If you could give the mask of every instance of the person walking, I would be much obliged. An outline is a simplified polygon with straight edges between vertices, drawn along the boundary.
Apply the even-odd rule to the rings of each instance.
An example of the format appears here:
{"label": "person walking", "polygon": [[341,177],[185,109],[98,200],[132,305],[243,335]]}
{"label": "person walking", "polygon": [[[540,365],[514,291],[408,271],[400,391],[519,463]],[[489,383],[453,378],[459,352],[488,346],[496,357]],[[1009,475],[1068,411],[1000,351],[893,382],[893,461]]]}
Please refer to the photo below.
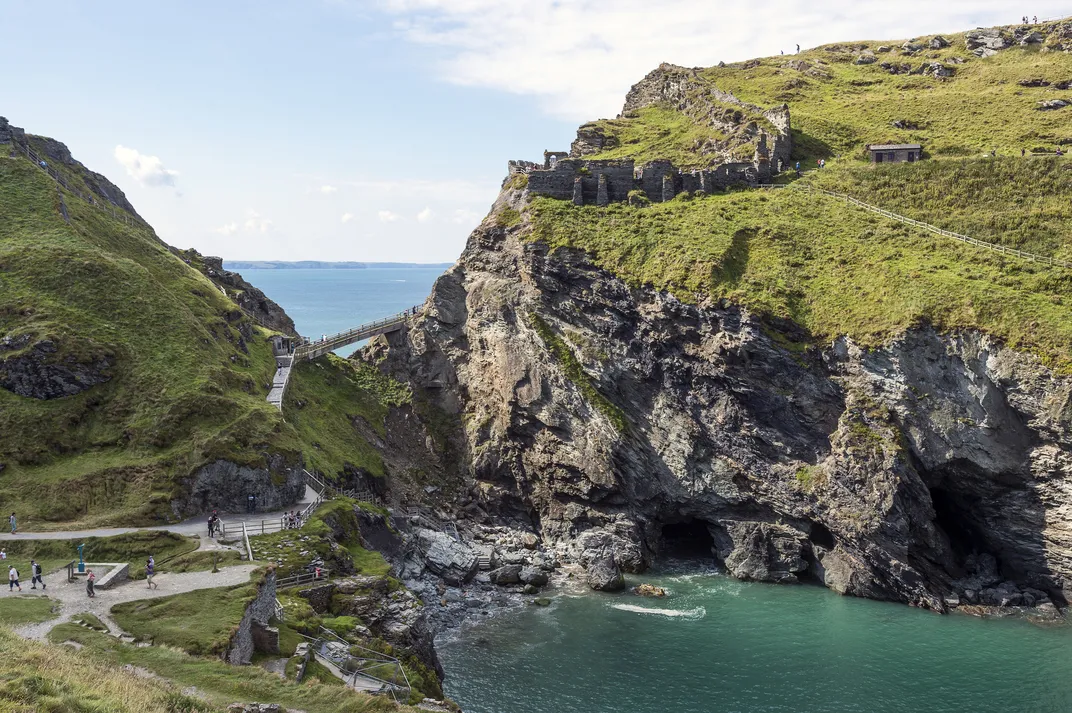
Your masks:
{"label": "person walking", "polygon": [[152,555],[150,555],[146,564],[146,570],[147,588],[151,589],[158,588],[157,584],[152,581],[155,575],[155,561]]}
{"label": "person walking", "polygon": [[12,591],[17,587],[20,592],[22,591],[19,581],[19,573],[13,564],[9,570],[9,592]]}
{"label": "person walking", "polygon": [[800,46],[798,42],[796,45],[796,53],[800,54]]}
{"label": "person walking", "polygon": [[2,549],[0,549],[0,561],[5,560],[6,560],[7,556],[6,554],[6,550]]}
{"label": "person walking", "polygon": [[16,516],[15,512],[12,512],[9,519],[10,530],[11,534],[17,534],[17,523]]}
{"label": "person walking", "polygon": [[94,587],[96,578],[92,570],[87,571],[86,587],[86,591],[88,598],[95,598],[95,592]]}
{"label": "person walking", "polygon": [[42,568],[35,560],[31,560],[30,564],[32,577],[31,582],[32,586],[31,589],[37,589],[37,584],[40,583],[42,591],[48,587],[43,581]]}

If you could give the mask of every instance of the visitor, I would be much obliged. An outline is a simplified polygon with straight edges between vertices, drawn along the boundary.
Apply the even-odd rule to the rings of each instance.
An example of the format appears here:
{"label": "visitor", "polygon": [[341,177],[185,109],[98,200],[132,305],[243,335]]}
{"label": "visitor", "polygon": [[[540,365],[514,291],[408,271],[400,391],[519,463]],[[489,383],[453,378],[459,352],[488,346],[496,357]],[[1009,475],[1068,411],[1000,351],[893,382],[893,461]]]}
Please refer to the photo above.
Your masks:
{"label": "visitor", "polygon": [[146,570],[147,588],[151,589],[158,588],[158,585],[153,582],[153,579],[155,575],[155,561],[152,555],[150,555],[146,564]]}
{"label": "visitor", "polygon": [[800,46],[798,42],[796,45],[796,53],[800,54]]}
{"label": "visitor", "polygon": [[1021,152],[1021,157],[1025,157],[1026,153],[1026,149],[1022,147]]}
{"label": "visitor", "polygon": [[37,589],[37,584],[40,583],[43,591],[47,585],[43,582],[42,569],[40,565],[34,560],[30,561],[32,580],[31,578],[32,589]]}
{"label": "visitor", "polygon": [[5,560],[6,560],[7,556],[6,554],[6,550],[2,549],[0,549],[0,561]]}
{"label": "visitor", "polygon": [[255,509],[255,495],[251,493],[247,499],[247,513],[254,513]]}
{"label": "visitor", "polygon": [[95,598],[95,592],[94,587],[96,578],[92,570],[87,570],[86,589],[86,593],[89,598]]}
{"label": "visitor", "polygon": [[1038,24],[1037,14],[1034,16],[1033,17],[1032,24]]}
{"label": "visitor", "polygon": [[12,512],[9,519],[10,530],[11,534],[17,534],[17,525],[16,516],[15,512]]}
{"label": "visitor", "polygon": [[9,592],[14,590],[16,586],[21,593],[21,586],[19,582],[19,574],[16,568],[12,565],[9,570]]}
{"label": "visitor", "polygon": [[802,176],[801,169],[801,165],[799,160],[795,164],[795,168],[796,174],[798,178]]}

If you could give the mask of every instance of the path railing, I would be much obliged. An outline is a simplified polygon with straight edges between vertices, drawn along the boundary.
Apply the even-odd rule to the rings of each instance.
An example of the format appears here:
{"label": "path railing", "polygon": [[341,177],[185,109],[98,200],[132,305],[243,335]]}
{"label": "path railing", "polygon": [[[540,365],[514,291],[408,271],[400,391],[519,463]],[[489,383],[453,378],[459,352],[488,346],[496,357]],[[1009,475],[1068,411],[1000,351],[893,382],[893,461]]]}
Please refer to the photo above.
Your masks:
{"label": "path railing", "polygon": [[276,583],[277,590],[326,580],[330,578],[330,570],[326,569],[319,569],[319,571],[301,573],[287,577],[277,578]]}
{"label": "path railing", "polygon": [[95,197],[72,187],[64,176],[53,168],[35,151],[30,147],[28,141],[25,145],[13,140],[12,145],[26,155],[32,163],[46,172],[57,184],[70,193],[102,211],[110,214],[113,218],[124,221],[129,225],[140,225],[144,223],[122,208],[118,208],[112,203],[103,201],[99,196]]}
{"label": "path railing", "polygon": [[361,325],[337,334],[328,335],[319,340],[305,342],[296,347],[294,351],[294,360],[300,360],[313,359],[359,341],[384,333],[399,330],[409,317],[416,315],[420,309],[418,305],[395,315]]}
{"label": "path railing", "polygon": [[246,529],[245,522],[242,525],[243,536],[249,562],[252,562],[254,558],[253,557],[252,549],[250,543],[248,533]]}
{"label": "path railing", "polygon": [[1054,266],[1072,269],[1072,262],[1041,255],[995,243],[984,241],[951,231],[889,211],[847,195],[797,182],[792,184],[761,184],[758,188],[771,189],[784,189],[789,188],[817,192],[846,201],[861,208],[893,220],[925,230],[929,232],[1006,255]]}
{"label": "path railing", "polygon": [[[319,630],[319,634],[312,647],[315,655],[330,662],[345,674],[349,674],[348,686],[369,691],[368,681],[380,684],[380,691],[389,693],[396,703],[405,701],[412,687],[399,659],[383,653],[345,640],[332,630],[321,626]],[[330,644],[340,645],[345,648],[345,653],[341,653],[338,646],[329,646]],[[390,680],[383,676],[385,671],[389,671]]]}

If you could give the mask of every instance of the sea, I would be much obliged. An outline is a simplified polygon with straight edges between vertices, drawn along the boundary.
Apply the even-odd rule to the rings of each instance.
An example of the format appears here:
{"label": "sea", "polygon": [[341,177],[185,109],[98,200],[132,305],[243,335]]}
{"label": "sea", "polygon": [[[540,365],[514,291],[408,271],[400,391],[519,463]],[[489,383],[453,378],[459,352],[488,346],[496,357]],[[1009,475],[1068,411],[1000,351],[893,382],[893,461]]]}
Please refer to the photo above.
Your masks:
{"label": "sea", "polygon": [[[302,335],[316,339],[392,315],[423,303],[430,293],[433,283],[447,268],[442,265],[431,266],[382,268],[373,266],[361,269],[264,269],[242,268],[239,274],[282,306],[295,323],[297,331]],[[346,356],[361,347],[361,343],[336,351],[339,355]]]}
{"label": "sea", "polygon": [[742,582],[698,564],[685,563],[660,573],[631,578],[630,586],[647,581],[669,591],[664,599],[573,590],[553,596],[550,607],[529,605],[440,637],[437,646],[446,674],[445,691],[467,713],[1065,713],[1072,711],[1072,631],[1067,625],[1039,624],[1022,618],[982,619],[963,614],[941,615],[902,605],[842,596],[816,585],[780,585]]}
{"label": "sea", "polygon": [[[1072,627],[1015,617],[986,620],[962,614],[940,615],[902,605],[840,596],[819,586],[743,583],[697,561],[680,561],[667,564],[658,572],[630,577],[630,587],[645,581],[667,589],[663,599],[589,592],[581,585],[551,593],[550,607],[529,605],[440,636],[436,644],[446,673],[445,692],[470,713],[1072,713]],[[444,266],[352,269],[242,269],[243,276],[288,310],[301,334],[315,338],[390,315],[423,302]]]}

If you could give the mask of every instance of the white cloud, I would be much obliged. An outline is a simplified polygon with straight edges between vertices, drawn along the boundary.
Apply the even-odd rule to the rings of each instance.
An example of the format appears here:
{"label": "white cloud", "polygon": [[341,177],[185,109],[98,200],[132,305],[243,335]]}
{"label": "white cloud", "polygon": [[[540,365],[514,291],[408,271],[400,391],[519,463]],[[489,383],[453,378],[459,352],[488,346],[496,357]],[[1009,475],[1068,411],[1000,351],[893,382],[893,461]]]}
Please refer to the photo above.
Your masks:
{"label": "white cloud", "polygon": [[239,229],[238,223],[232,222],[216,228],[212,231],[225,236],[229,236],[235,234]]}
{"label": "white cloud", "polygon": [[452,215],[451,222],[460,225],[476,225],[480,220],[482,215],[474,211],[466,209],[456,209]]}
{"label": "white cloud", "polygon": [[319,188],[319,192],[326,194],[331,194],[337,192],[338,188],[334,186],[330,185],[324,185]]}
{"label": "white cloud", "polygon": [[243,225],[243,229],[247,232],[260,233],[266,233],[271,230],[273,224],[271,220],[263,217],[257,211],[250,209],[247,214],[248,216]]}
{"label": "white cloud", "polygon": [[[617,115],[628,88],[664,61],[685,66],[702,66],[794,51],[796,43],[805,48],[838,41],[909,38],[921,33],[951,32],[1018,21],[1022,9],[1004,0],[980,0],[938,3],[927,0],[902,0],[894,6],[884,0],[730,0],[702,3],[691,0],[615,0],[529,0],[520,3],[497,0],[380,0],[380,6],[395,19],[395,31],[412,43],[440,48],[447,53],[440,72],[447,81],[463,85],[487,87],[517,94],[539,96],[544,111],[577,121]],[[1031,5],[1031,12],[1047,18],[1067,15],[1067,3],[1051,0],[1039,0]]]}
{"label": "white cloud", "polygon": [[398,220],[399,216],[391,211],[387,210],[380,210],[378,213],[378,217],[381,222],[388,223],[394,222]]}
{"label": "white cloud", "polygon": [[435,214],[430,208],[426,207],[416,215],[416,220],[420,223],[428,223],[434,216]]}
{"label": "white cloud", "polygon": [[141,154],[138,150],[120,145],[117,145],[114,152],[115,159],[125,168],[128,174],[143,185],[152,187],[169,186],[174,186],[179,172],[165,168],[160,158]]}
{"label": "white cloud", "polygon": [[355,216],[351,213],[347,212],[341,216],[341,222],[344,224],[349,222],[353,220]]}

